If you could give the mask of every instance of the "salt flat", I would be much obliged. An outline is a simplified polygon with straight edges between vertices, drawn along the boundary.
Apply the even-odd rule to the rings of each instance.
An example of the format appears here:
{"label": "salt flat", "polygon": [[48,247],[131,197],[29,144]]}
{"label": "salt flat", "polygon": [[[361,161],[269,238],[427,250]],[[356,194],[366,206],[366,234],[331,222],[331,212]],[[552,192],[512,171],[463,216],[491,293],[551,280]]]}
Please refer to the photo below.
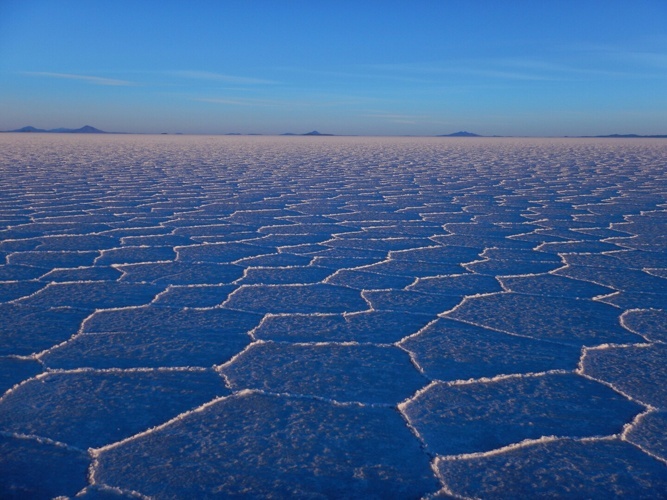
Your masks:
{"label": "salt flat", "polygon": [[644,139],[510,139],[162,136],[2,134],[0,142],[0,498],[107,498],[300,497],[372,498],[663,497],[667,492],[667,370],[665,366],[667,311],[667,141]]}

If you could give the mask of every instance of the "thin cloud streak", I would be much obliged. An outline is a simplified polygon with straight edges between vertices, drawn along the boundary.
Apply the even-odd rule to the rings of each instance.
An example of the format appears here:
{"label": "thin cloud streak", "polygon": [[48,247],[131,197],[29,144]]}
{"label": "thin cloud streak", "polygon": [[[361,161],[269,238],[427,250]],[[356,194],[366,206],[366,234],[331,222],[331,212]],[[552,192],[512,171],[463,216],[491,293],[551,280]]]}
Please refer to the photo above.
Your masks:
{"label": "thin cloud streak", "polygon": [[550,81],[578,81],[585,77],[604,78],[640,78],[661,77],[657,74],[639,73],[635,70],[619,69],[617,60],[621,59],[642,66],[646,70],[667,68],[667,56],[659,53],[622,51],[589,47],[584,50],[580,48],[579,52],[594,52],[597,56],[592,59],[597,62],[597,67],[590,67],[590,57],[586,58],[589,66],[567,65],[529,58],[479,59],[456,60],[449,62],[391,64],[380,64],[370,65],[368,69],[395,74],[429,76],[446,75],[473,76],[501,80]]}
{"label": "thin cloud streak", "polygon": [[123,80],[106,78],[94,76],[67,73],[45,72],[25,72],[24,74],[32,76],[76,80],[96,85],[111,86],[132,86],[137,85],[133,82]]}
{"label": "thin cloud streak", "polygon": [[252,85],[277,85],[281,82],[265,79],[216,73],[212,72],[187,70],[182,71],[171,71],[167,73],[170,75],[183,78],[202,80],[209,80],[220,81],[228,83]]}
{"label": "thin cloud streak", "polygon": [[409,124],[417,124],[424,125],[422,124],[435,125],[448,125],[449,122],[442,120],[435,119],[431,116],[427,115],[416,115],[385,112],[368,112],[357,116],[364,118],[371,118],[392,123]]}
{"label": "thin cloud streak", "polygon": [[237,98],[239,99],[211,98],[192,98],[191,100],[198,102],[203,102],[208,103],[228,105],[249,106],[280,106],[284,104],[284,103],[278,101],[255,99]]}

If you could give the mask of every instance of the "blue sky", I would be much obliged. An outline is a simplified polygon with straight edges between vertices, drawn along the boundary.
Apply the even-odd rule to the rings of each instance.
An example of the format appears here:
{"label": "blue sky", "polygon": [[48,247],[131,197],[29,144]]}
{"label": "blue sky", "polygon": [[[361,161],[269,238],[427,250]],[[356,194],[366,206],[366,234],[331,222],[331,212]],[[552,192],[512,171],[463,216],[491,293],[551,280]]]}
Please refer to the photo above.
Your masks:
{"label": "blue sky", "polygon": [[355,1],[198,1],[0,0],[0,131],[30,125],[43,128],[78,127],[87,123],[108,131],[210,133],[261,133],[306,132],[314,129],[337,134],[404,135],[438,135],[465,129],[486,135],[592,135],[614,133],[667,134],[667,0],[568,0],[531,2],[527,0]]}

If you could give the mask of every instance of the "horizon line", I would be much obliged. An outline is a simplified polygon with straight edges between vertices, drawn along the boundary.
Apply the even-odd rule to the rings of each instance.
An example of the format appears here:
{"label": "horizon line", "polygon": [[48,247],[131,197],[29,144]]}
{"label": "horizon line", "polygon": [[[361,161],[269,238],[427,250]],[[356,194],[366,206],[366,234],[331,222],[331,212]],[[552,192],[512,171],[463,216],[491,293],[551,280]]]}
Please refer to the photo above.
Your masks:
{"label": "horizon line", "polygon": [[23,129],[0,130],[2,134],[61,134],[84,135],[166,135],[189,136],[253,136],[276,137],[400,137],[427,138],[449,138],[453,139],[498,138],[667,138],[667,134],[654,134],[618,133],[594,135],[500,135],[487,135],[472,133],[464,135],[459,132],[447,134],[346,134],[320,133],[316,131],[304,133],[294,133],[290,132],[276,133],[230,132],[137,132],[109,131],[98,129],[92,132],[78,132],[78,130],[88,127],[97,128],[85,125],[76,129],[64,127],[59,127],[52,129],[40,129],[33,127],[37,130],[21,130],[32,126],[21,127]]}

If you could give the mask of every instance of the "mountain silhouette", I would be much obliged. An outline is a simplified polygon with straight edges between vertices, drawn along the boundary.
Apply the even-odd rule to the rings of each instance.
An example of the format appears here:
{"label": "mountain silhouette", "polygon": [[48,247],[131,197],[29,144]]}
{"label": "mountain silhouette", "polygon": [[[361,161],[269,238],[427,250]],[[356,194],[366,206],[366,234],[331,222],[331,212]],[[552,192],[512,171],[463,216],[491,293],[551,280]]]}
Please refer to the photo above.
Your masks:
{"label": "mountain silhouette", "polygon": [[459,131],[451,134],[439,135],[436,137],[483,137],[478,134],[473,133],[471,132],[463,131]]}
{"label": "mountain silhouette", "polygon": [[334,134],[329,134],[321,133],[316,130],[313,130],[313,131],[306,133],[300,135],[309,136],[331,136]]}
{"label": "mountain silhouette", "polygon": [[47,129],[39,129],[35,127],[31,126],[22,127],[22,128],[14,130],[10,130],[9,132],[25,133],[89,133],[87,134],[94,133],[98,134],[101,133],[108,133],[89,125],[86,125],[82,127],[77,129],[63,128]]}

